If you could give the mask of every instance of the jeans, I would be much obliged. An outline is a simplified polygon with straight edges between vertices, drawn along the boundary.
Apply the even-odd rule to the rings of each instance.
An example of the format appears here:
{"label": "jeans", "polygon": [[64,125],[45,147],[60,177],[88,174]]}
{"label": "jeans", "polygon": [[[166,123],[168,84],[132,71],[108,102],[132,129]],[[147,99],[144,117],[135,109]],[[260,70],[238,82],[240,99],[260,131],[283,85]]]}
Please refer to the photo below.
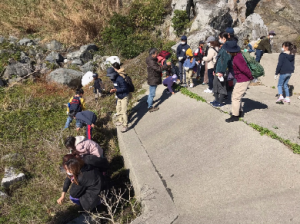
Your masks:
{"label": "jeans", "polygon": [[291,75],[292,74],[280,74],[278,82],[278,92],[281,96],[283,93],[283,88],[285,92],[285,96],[288,97],[289,97],[289,90],[288,83],[290,79]]}
{"label": "jeans", "polygon": [[256,53],[256,61],[259,62],[260,62],[261,59],[263,55],[263,51],[262,50],[258,50],[257,48]]}
{"label": "jeans", "polygon": [[150,94],[149,92],[147,103],[148,103],[148,108],[151,108],[153,105],[153,100],[155,96],[157,85],[149,85],[149,90]]}
{"label": "jeans", "polygon": [[208,73],[209,83],[209,89],[212,90],[213,89],[213,85],[214,75],[213,76],[214,69],[208,69]]}
{"label": "jeans", "polygon": [[74,203],[78,205],[81,205],[80,202],[79,198],[74,198],[71,196],[70,195],[70,200]]}
{"label": "jeans", "polygon": [[[68,116],[64,129],[69,128],[70,125],[73,120],[73,118],[69,116]],[[81,122],[78,120],[76,120],[76,127],[79,128],[77,127],[81,128],[82,126]]]}
{"label": "jeans", "polygon": [[184,61],[182,62],[179,61],[179,71],[180,75],[179,73],[180,77],[180,82],[186,83],[186,72],[183,67]]}

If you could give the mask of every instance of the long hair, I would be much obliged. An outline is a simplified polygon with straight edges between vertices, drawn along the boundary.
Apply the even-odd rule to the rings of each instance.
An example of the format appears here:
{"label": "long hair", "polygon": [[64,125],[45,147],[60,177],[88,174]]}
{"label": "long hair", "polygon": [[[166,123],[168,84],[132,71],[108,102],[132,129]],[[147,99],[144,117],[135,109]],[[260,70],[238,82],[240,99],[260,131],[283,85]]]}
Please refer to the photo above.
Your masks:
{"label": "long hair", "polygon": [[73,155],[70,155],[69,160],[67,160],[64,164],[73,175],[75,184],[78,185],[79,185],[78,181],[78,177],[81,172],[82,167],[85,165],[83,160],[80,159]]}
{"label": "long hair", "polygon": [[281,45],[287,47],[290,52],[291,55],[295,55],[297,52],[297,46],[293,44],[290,42],[285,42]]}
{"label": "long hair", "polygon": [[220,46],[219,41],[214,41],[210,42],[211,47],[219,47]]}
{"label": "long hair", "polygon": [[66,148],[71,150],[72,151],[76,151],[75,142],[76,142],[76,138],[72,136],[69,136],[65,141],[65,146]]}

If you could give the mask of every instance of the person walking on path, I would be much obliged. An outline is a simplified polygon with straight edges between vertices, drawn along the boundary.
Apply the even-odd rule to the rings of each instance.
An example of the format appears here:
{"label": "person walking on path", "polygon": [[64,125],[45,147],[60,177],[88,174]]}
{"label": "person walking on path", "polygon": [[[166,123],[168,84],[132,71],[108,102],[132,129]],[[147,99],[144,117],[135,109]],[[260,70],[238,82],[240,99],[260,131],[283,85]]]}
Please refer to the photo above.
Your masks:
{"label": "person walking on path", "polygon": [[185,61],[183,66],[186,72],[187,80],[187,87],[193,88],[194,86],[193,80],[192,77],[194,72],[194,68],[196,65],[196,61],[194,57],[191,49],[190,48],[186,51],[186,55],[187,57]]}
{"label": "person walking on path", "polygon": [[174,95],[175,93],[173,89],[174,82],[175,84],[177,81],[177,76],[175,73],[173,76],[169,76],[165,79],[163,81],[163,85],[167,87],[166,92],[168,94],[172,93],[170,94]]}
{"label": "person walking on path", "polygon": [[[212,103],[211,101],[212,106],[217,107],[221,107],[225,96],[227,95],[227,84],[226,86],[227,79],[227,75],[228,71],[232,71],[232,64],[231,57],[222,46],[217,56],[217,61],[215,67],[215,74],[213,82],[213,90],[215,98],[215,99]],[[219,43],[223,45],[225,44],[228,39],[228,34],[225,32],[223,32],[219,34]]]}
{"label": "person walking on path", "polygon": [[187,0],[187,5],[186,10],[187,16],[190,22],[190,10],[192,7],[193,11],[193,15],[195,16],[196,14],[195,9],[195,5],[193,0]]}
{"label": "person walking on path", "polygon": [[109,77],[113,83],[114,84],[114,88],[110,90],[110,93],[116,93],[117,99],[116,112],[117,110],[116,121],[115,125],[118,126],[122,126],[121,132],[126,132],[128,129],[128,120],[127,111],[129,99],[129,91],[127,83],[124,78],[117,71],[123,72],[125,71],[120,69],[120,65],[118,63],[114,63],[115,68],[111,67],[107,69],[107,77]]}
{"label": "person walking on path", "polygon": [[155,96],[157,86],[161,84],[162,84],[162,71],[166,70],[167,66],[171,66],[171,62],[167,60],[166,65],[159,66],[157,58],[158,54],[158,50],[152,47],[149,51],[149,55],[146,60],[148,76],[149,93],[147,102],[148,104],[148,111],[151,112],[157,111],[160,108],[156,107],[153,107],[153,100]]}
{"label": "person walking on path", "polygon": [[272,53],[271,44],[272,39],[276,36],[275,32],[274,31],[270,31],[268,36],[262,39],[258,45],[256,49],[256,61],[259,62],[260,62],[262,57],[264,53]]}
{"label": "person walking on path", "polygon": [[181,41],[177,48],[176,55],[178,60],[179,66],[180,84],[186,84],[186,73],[184,69],[183,68],[183,64],[186,59],[186,52],[190,47],[187,43],[187,38],[186,36],[182,36],[181,39]]}
{"label": "person walking on path", "polygon": [[232,116],[228,119],[226,119],[226,122],[231,123],[229,122],[239,121],[239,117],[241,113],[241,100],[245,93],[249,85],[251,80],[253,80],[253,77],[249,68],[241,52],[241,48],[237,45],[236,41],[228,41],[223,45],[223,49],[227,51],[232,56],[233,60],[233,68],[235,76],[235,78],[237,82],[234,87],[232,94]]}
{"label": "person walking on path", "polygon": [[[82,124],[85,124],[86,126],[86,138],[91,140],[92,138],[92,131],[95,126],[96,120],[97,120],[97,116],[91,111],[86,110],[86,111],[79,112],[77,113],[73,111],[70,111],[70,115]],[[77,128],[77,130],[78,132],[80,128]]]}
{"label": "person walking on path", "polygon": [[215,42],[215,37],[211,36],[207,38],[207,43],[209,47],[209,48],[207,56],[202,59],[207,62],[208,71],[209,85],[208,89],[204,90],[204,92],[208,93],[212,93],[213,85],[214,73],[214,69],[216,61],[216,57],[218,53],[219,47],[218,48],[219,44],[216,40]]}
{"label": "person walking on path", "polygon": [[199,43],[199,47],[195,50],[194,55],[197,62],[197,79],[202,79],[204,78],[205,66],[203,59],[203,58],[205,55],[204,46],[205,42],[204,41],[200,41]]}
{"label": "person walking on path", "polygon": [[[295,45],[294,45],[290,42],[284,42],[282,45],[282,51],[283,51],[279,56],[278,62],[275,75],[276,80],[279,73],[278,87],[278,91],[279,97],[276,102],[282,104],[283,102],[290,103],[289,92],[288,82],[289,82],[291,76],[295,69],[295,55],[297,51],[297,49]],[[283,96],[283,88],[285,92],[285,99]]]}
{"label": "person walking on path", "polygon": [[[67,109],[67,113],[68,115],[70,114],[70,110],[78,112],[84,111],[86,109],[85,105],[85,101],[83,97],[84,91],[81,89],[77,89],[75,93],[75,96],[71,97],[69,101]],[[73,116],[68,116],[64,129],[70,128],[69,127],[70,125],[73,120]],[[76,121],[76,128],[81,128],[81,123],[78,121]]]}

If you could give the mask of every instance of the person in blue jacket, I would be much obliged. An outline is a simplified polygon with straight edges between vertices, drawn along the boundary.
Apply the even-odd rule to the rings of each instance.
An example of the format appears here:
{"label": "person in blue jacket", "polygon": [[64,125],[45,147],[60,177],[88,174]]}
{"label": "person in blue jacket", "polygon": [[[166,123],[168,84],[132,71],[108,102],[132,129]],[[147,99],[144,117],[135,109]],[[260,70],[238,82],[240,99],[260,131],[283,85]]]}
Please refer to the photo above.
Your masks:
{"label": "person in blue jacket", "polygon": [[110,93],[116,93],[117,99],[117,104],[116,108],[117,114],[116,121],[117,119],[116,126],[124,126],[121,130],[121,132],[125,133],[128,129],[128,123],[127,110],[129,99],[129,91],[127,83],[123,77],[119,75],[117,71],[115,70],[120,70],[120,65],[115,63],[113,64],[114,68],[112,67],[108,68],[107,71],[107,77],[109,77],[113,83],[114,84],[114,88],[110,90]]}
{"label": "person in blue jacket", "polygon": [[[284,42],[282,45],[282,52],[279,56],[278,64],[276,69],[275,78],[276,80],[279,73],[280,74],[278,82],[278,91],[279,97],[276,102],[277,103],[282,104],[283,102],[290,103],[289,92],[288,82],[289,82],[291,76],[295,69],[295,55],[297,51],[297,47],[290,42]],[[283,88],[285,92],[285,99],[283,96]]]}
{"label": "person in blue jacket", "polygon": [[187,57],[186,56],[186,49],[187,51],[190,47],[187,43],[187,38],[186,36],[182,36],[181,39],[181,41],[178,47],[177,48],[176,54],[179,64],[179,70],[180,80],[180,84],[186,84],[186,74],[183,68],[184,61],[185,61]]}
{"label": "person in blue jacket", "polygon": [[[77,113],[73,111],[70,111],[70,112],[76,121],[80,121],[81,124],[85,124],[86,126],[86,138],[90,140],[92,140],[92,130],[95,126],[96,120],[97,120],[97,116],[91,111],[86,110],[86,111],[79,112]],[[79,129],[81,128],[77,128],[77,132]]]}
{"label": "person in blue jacket", "polygon": [[186,71],[187,81],[187,88],[190,84],[191,89],[192,87],[193,89],[194,85],[192,77],[194,72],[194,69],[196,65],[196,61],[194,57],[191,49],[190,48],[186,51],[186,55],[187,57],[185,61],[183,67],[184,65],[184,70]]}

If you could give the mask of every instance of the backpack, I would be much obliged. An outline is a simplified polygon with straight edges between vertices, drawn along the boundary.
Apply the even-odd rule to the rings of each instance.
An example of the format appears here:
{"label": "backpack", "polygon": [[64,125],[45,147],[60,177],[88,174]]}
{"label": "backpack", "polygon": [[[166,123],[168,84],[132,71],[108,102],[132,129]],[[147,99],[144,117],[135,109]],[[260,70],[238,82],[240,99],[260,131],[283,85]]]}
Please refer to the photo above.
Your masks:
{"label": "backpack", "polygon": [[242,52],[242,54],[251,72],[253,77],[256,78],[260,77],[265,75],[265,72],[263,67],[260,63],[256,61],[254,57],[253,57],[247,52]]}
{"label": "backpack", "polygon": [[258,46],[261,41],[262,40],[258,40],[254,45],[253,48],[256,49],[257,49]]}
{"label": "backpack", "polygon": [[162,59],[160,62],[161,65],[164,65],[164,62],[171,57],[171,53],[167,51],[161,51],[158,55],[158,57],[161,57]]}
{"label": "backpack", "polygon": [[127,75],[126,74],[124,79],[127,84],[129,92],[134,92],[135,90],[135,88],[132,82],[132,80],[130,76]]}
{"label": "backpack", "polygon": [[80,112],[82,111],[82,107],[80,99],[80,97],[73,97],[72,102],[71,100],[69,110],[71,111]]}

